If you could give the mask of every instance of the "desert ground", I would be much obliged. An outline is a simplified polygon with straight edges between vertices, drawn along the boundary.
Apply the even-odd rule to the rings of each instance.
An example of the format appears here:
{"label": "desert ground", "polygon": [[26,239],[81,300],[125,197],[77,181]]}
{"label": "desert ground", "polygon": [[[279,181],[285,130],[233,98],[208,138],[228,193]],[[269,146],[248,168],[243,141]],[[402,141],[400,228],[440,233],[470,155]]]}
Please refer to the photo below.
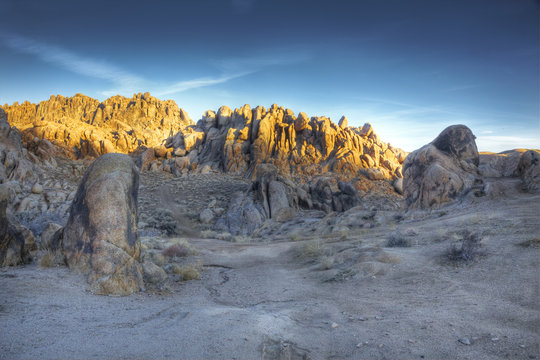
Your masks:
{"label": "desert ground", "polygon": [[[30,265],[0,268],[0,359],[151,359],[536,359],[540,358],[540,223],[540,195],[522,192],[517,178],[492,179],[504,193],[495,198],[486,196],[432,210],[394,210],[366,212],[355,207],[338,216],[315,211],[303,211],[283,226],[287,231],[270,236],[228,238],[207,228],[197,220],[200,212],[212,200],[225,207],[233,191],[244,190],[251,184],[244,179],[216,173],[187,175],[179,177],[163,172],[146,172],[141,174],[139,194],[139,226],[144,256],[163,262],[170,275],[164,287],[123,297],[99,296],[90,293],[85,278],[63,266],[45,266],[37,260]],[[148,229],[154,215],[160,209],[167,209],[178,225],[174,235]],[[179,244],[187,250],[182,256],[167,258],[161,254],[173,244]],[[59,172],[55,175],[65,189],[76,189],[77,180]],[[186,269],[195,274],[187,278]]]}

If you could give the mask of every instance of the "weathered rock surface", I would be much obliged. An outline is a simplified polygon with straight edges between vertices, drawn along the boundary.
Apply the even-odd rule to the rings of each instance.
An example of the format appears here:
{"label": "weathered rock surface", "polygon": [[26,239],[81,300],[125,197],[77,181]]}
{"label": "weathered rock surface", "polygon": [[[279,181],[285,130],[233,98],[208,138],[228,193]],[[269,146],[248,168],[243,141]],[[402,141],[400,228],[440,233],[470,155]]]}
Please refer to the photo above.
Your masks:
{"label": "weathered rock surface", "polygon": [[0,184],[10,181],[17,181],[22,183],[35,182],[35,176],[32,163],[26,158],[27,151],[23,147],[21,143],[21,137],[19,132],[16,128],[12,127],[8,124],[6,115],[3,109],[0,108]]}
{"label": "weathered rock surface", "polygon": [[4,184],[0,184],[0,267],[9,266],[13,266],[30,262],[32,257],[30,252],[37,249],[32,232],[19,224],[14,218],[8,215],[7,208],[10,196],[10,190],[8,186]]}
{"label": "weathered rock surface", "polygon": [[483,152],[479,154],[479,164],[478,168],[481,175],[488,178],[509,177],[516,176],[517,167],[521,157],[526,150],[519,149],[497,153],[491,153]]}
{"label": "weathered rock surface", "polygon": [[[216,222],[216,230],[229,232],[233,235],[249,235],[262,226],[270,225],[294,219],[300,210],[321,210],[327,213],[334,212],[343,212],[358,206],[370,208],[376,205],[386,209],[393,200],[397,203],[399,198],[388,181],[371,181],[364,177],[357,178],[350,182],[339,181],[337,177],[330,174],[314,177],[304,184],[296,184],[287,177],[280,175],[278,169],[272,164],[260,164],[256,171],[257,177],[248,191],[235,194],[232,198],[227,213]],[[391,208],[397,209],[398,205],[390,205]]]}
{"label": "weathered rock surface", "polygon": [[188,126],[166,140],[165,146],[170,149],[173,155],[183,158],[180,162],[171,158],[169,168],[175,172],[189,171],[209,167],[214,170],[250,177],[254,180],[257,176],[256,169],[259,164],[266,163],[274,165],[281,175],[291,175],[307,177],[330,171],[352,178],[356,177],[361,169],[375,168],[383,179],[393,179],[401,177],[401,165],[407,153],[381,141],[368,123],[361,128],[348,127],[348,120],[344,116],[337,125],[325,117],[309,117],[301,111],[296,117],[290,109],[285,109],[274,104],[269,109],[259,106],[253,109],[248,104],[234,111],[224,105],[217,112],[207,111],[196,125]]}
{"label": "weathered rock surface", "polygon": [[[28,102],[4,106],[10,124],[19,128],[23,135],[23,143],[43,161],[49,161],[53,152],[59,150],[73,158],[94,157],[111,152],[132,153],[140,150],[143,154],[139,164],[144,171],[151,168],[168,170],[177,175],[190,171],[201,171],[207,169],[256,178],[257,164],[270,163],[276,166],[282,175],[299,174],[309,176],[330,171],[354,178],[360,169],[375,169],[381,178],[392,179],[402,177],[401,165],[406,155],[404,151],[381,141],[369,123],[360,128],[349,127],[347,117],[342,117],[337,125],[325,117],[309,117],[301,111],[297,116],[289,109],[272,105],[269,109],[259,106],[253,109],[249,105],[233,110],[224,105],[216,112],[208,110],[195,125],[185,112],[172,101],[161,101],[145,93],[129,98],[119,96],[111,97],[103,102],[78,94],[72,97],[54,96],[36,105]],[[152,165],[154,156],[161,159],[174,157],[165,165]]]}
{"label": "weathered rock surface", "polygon": [[405,160],[404,165],[403,191],[409,208],[425,208],[436,207],[461,197],[473,190],[481,192],[483,182],[478,172],[479,156],[475,141],[475,137],[470,129],[463,125],[455,125],[447,128],[431,143],[409,154]]}
{"label": "weathered rock surface", "polygon": [[89,156],[93,157],[112,152],[131,153],[142,147],[159,148],[170,135],[193,123],[185,111],[181,109],[172,100],[162,101],[147,93],[135,95],[131,98],[114,96],[101,103],[97,100],[80,94],[70,97],[58,95],[36,105],[28,102],[3,107],[7,114],[7,119],[11,126],[15,126],[23,133],[23,142],[28,148],[36,147],[40,156],[47,157],[51,150],[47,143],[41,144],[44,139],[62,149],[65,155],[76,158]]}
{"label": "weathered rock surface", "polygon": [[68,266],[79,270],[87,276],[93,293],[110,295],[126,295],[143,289],[143,274],[139,263],[140,249],[140,242],[137,235],[137,203],[139,176],[135,165],[129,156],[121,154],[107,154],[100,157],[87,169],[81,182],[71,208],[69,219],[63,231],[62,244]]}
{"label": "weathered rock surface", "polygon": [[524,152],[519,161],[516,171],[515,175],[521,177],[522,181],[523,189],[529,192],[536,193],[540,192],[540,153],[535,150],[529,150]]}

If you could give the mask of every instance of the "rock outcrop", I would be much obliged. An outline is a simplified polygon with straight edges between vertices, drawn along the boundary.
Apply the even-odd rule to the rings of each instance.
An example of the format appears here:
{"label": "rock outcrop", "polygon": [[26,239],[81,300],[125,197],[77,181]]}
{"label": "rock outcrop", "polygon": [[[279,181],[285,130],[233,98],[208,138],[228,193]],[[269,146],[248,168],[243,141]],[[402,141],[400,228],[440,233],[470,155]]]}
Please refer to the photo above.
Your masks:
{"label": "rock outcrop", "polygon": [[516,171],[515,175],[521,177],[523,189],[527,191],[532,193],[536,193],[540,192],[540,153],[535,150],[529,150],[524,152],[519,161]]}
{"label": "rock outcrop", "polygon": [[14,218],[8,215],[7,208],[10,196],[10,188],[4,184],[0,184],[0,267],[9,266],[13,266],[30,262],[32,258],[31,252],[37,249],[32,232],[19,224]]}
{"label": "rock outcrop", "polygon": [[337,176],[330,174],[315,176],[305,183],[301,184],[293,182],[290,178],[279,174],[278,168],[271,164],[260,164],[256,170],[257,177],[248,191],[234,194],[229,204],[227,212],[216,222],[215,230],[228,232],[233,235],[250,235],[266,223],[273,224],[283,222],[294,219],[301,210],[321,210],[327,213],[334,211],[343,212],[355,207],[368,208],[375,206],[386,209],[390,208],[397,209],[398,204],[392,204],[392,200],[396,200],[399,196],[393,190],[392,185],[387,181],[374,181],[362,176],[355,179],[350,182],[340,181]]}
{"label": "rock outcrop", "polygon": [[69,219],[63,231],[61,242],[68,266],[79,270],[87,276],[93,292],[97,294],[118,295],[126,295],[143,289],[143,273],[139,262],[140,250],[140,241],[137,235],[137,198],[139,182],[139,175],[134,163],[129,156],[121,154],[106,154],[94,161],[84,174],[71,207]]}
{"label": "rock outcrop", "polygon": [[35,177],[33,165],[26,157],[27,151],[23,147],[21,143],[21,137],[19,132],[16,128],[12,127],[8,124],[6,115],[3,109],[0,108],[0,184],[10,181],[16,181],[22,183],[29,183],[35,181]]}
{"label": "rock outcrop", "polygon": [[479,196],[483,189],[483,182],[478,172],[479,156],[475,141],[475,137],[470,129],[463,125],[455,125],[447,128],[432,142],[408,155],[403,166],[403,191],[409,208],[425,208],[438,207],[453,200],[464,196],[472,191],[476,191]]}
{"label": "rock outcrop", "polygon": [[145,93],[129,98],[118,96],[112,97],[102,102],[80,94],[71,97],[55,96],[36,105],[28,102],[4,106],[9,124],[21,130],[24,145],[43,161],[49,161],[55,149],[73,158],[94,157],[113,152],[127,153],[142,152],[139,164],[144,171],[151,169],[163,169],[178,175],[190,171],[218,171],[255,178],[257,166],[263,163],[273,164],[283,176],[292,174],[308,177],[325,172],[335,172],[353,179],[361,169],[371,169],[376,178],[395,179],[402,177],[401,165],[406,155],[404,151],[381,141],[369,123],[357,128],[349,126],[347,118],[343,116],[336,125],[327,117],[309,117],[301,111],[297,116],[289,109],[272,105],[269,109],[259,106],[253,109],[249,105],[233,110],[224,105],[216,112],[210,110],[205,112],[200,120],[195,125],[185,112],[172,101],[161,101]]}
{"label": "rock outcrop", "polygon": [[248,104],[234,111],[224,105],[217,112],[207,111],[196,125],[186,127],[167,140],[165,146],[170,149],[175,158],[170,160],[167,168],[177,174],[203,168],[256,178],[256,171],[259,164],[267,163],[275,166],[280,174],[308,178],[324,172],[335,172],[350,178],[357,177],[360,170],[375,169],[382,179],[393,179],[401,177],[401,164],[406,156],[405,152],[381,141],[369,123],[360,128],[349,127],[346,117],[341,118],[339,126],[326,117],[309,117],[301,111],[297,116],[289,109],[285,109],[274,104],[269,109],[259,106],[253,109]]}
{"label": "rock outcrop", "polygon": [[23,133],[23,143],[30,148],[44,138],[63,150],[64,154],[74,158],[87,157],[97,157],[102,154],[114,152],[131,153],[142,147],[160,149],[164,140],[184,127],[193,123],[185,111],[181,109],[172,100],[162,101],[147,93],[135,95],[131,98],[115,96],[102,102],[78,93],[74,97],[53,96],[48,100],[35,104],[27,102],[3,107],[7,114],[7,119],[11,126],[15,126]]}

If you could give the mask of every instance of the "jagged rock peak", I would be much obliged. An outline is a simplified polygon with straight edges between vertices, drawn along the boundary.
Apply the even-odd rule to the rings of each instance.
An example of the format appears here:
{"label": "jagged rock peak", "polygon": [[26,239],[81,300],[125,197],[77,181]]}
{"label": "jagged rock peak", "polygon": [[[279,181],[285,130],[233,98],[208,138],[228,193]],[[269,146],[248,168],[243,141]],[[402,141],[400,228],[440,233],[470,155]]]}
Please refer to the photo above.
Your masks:
{"label": "jagged rock peak", "polygon": [[49,100],[41,101],[38,105],[26,101],[21,104],[3,105],[10,126],[16,126],[23,134],[23,143],[27,144],[35,138],[47,139],[57,146],[64,149],[65,153],[74,157],[97,156],[110,152],[128,153],[137,150],[140,146],[151,147],[159,147],[168,136],[193,123],[185,110],[179,108],[173,100],[160,100],[147,93],[139,93],[130,98],[118,95],[108,98],[102,102],[82,94],[76,94],[72,97],[65,97],[61,95],[52,95]]}
{"label": "jagged rock peak", "polygon": [[365,172],[372,179],[393,179],[401,177],[401,165],[407,153],[380,140],[369,123],[357,128],[350,126],[346,117],[342,117],[338,126],[325,116],[310,116],[300,111],[297,116],[292,110],[273,104],[267,109],[261,106],[253,108],[247,104],[234,110],[226,106],[221,106],[217,111],[207,110],[195,126],[188,126],[166,140],[165,146],[176,156],[165,169],[169,169],[175,173],[201,169],[210,169],[256,178],[257,164],[268,163],[275,165],[282,175],[301,175],[310,176],[330,171],[343,174],[350,178],[358,175],[359,171]]}

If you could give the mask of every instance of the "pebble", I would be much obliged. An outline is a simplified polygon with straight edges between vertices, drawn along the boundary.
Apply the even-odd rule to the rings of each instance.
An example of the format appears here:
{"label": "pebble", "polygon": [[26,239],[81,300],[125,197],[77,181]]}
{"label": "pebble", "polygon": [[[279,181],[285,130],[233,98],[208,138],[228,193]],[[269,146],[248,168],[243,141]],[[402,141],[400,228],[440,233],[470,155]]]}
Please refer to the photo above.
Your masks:
{"label": "pebble", "polygon": [[41,184],[37,183],[35,183],[31,189],[32,193],[37,194],[41,194],[43,191],[43,186]]}
{"label": "pebble", "polygon": [[335,329],[336,328],[340,326],[336,323],[334,321],[331,325],[331,327]]}
{"label": "pebble", "polygon": [[495,342],[495,341],[499,341],[499,338],[497,337],[492,337],[491,340]]}
{"label": "pebble", "polygon": [[469,339],[470,338],[464,337],[462,339],[461,337],[458,341],[463,344],[466,345],[470,345],[471,343]]}
{"label": "pebble", "polygon": [[377,320],[381,320],[384,318],[381,316],[375,316],[375,319]]}

